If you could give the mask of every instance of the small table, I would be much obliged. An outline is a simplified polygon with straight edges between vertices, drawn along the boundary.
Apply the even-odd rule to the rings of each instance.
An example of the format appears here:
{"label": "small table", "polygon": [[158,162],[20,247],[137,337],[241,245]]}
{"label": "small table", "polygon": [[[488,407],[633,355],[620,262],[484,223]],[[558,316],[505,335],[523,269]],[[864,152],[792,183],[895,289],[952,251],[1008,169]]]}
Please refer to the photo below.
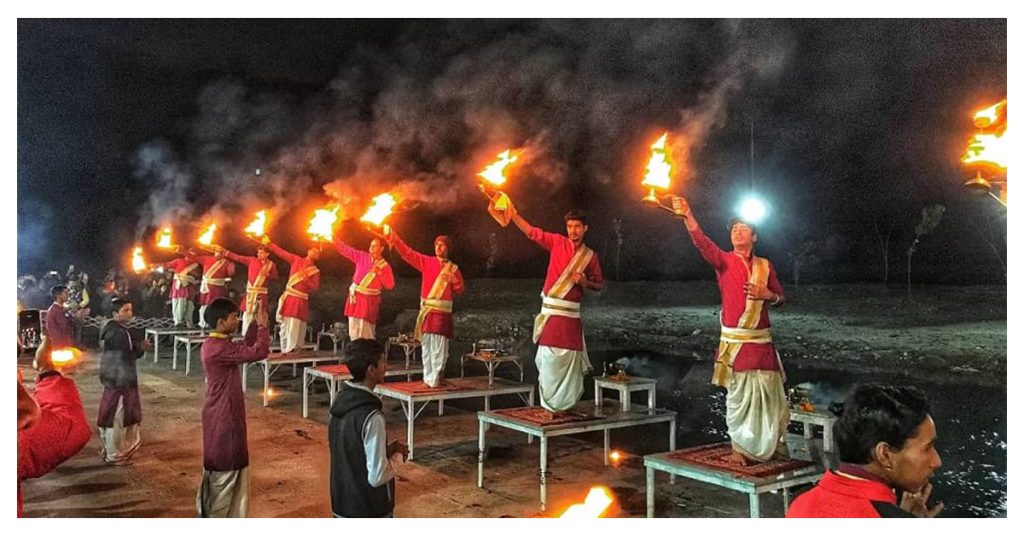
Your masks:
{"label": "small table", "polygon": [[144,332],[144,336],[152,336],[153,340],[153,362],[158,364],[160,338],[165,336],[169,337],[173,337],[177,335],[197,335],[206,334],[205,330],[198,328],[184,327],[159,328],[146,328]]}
{"label": "small table", "polygon": [[338,353],[339,341],[341,344],[342,352],[343,354],[349,340],[348,335],[334,330],[324,330],[319,333],[317,339],[317,344],[319,344],[320,340],[325,337],[329,338],[332,343],[334,353]]}
{"label": "small table", "polygon": [[619,391],[620,404],[623,411],[629,411],[631,400],[631,393],[634,391],[648,391],[648,408],[653,410],[656,406],[656,391],[657,379],[630,376],[625,380],[622,381],[613,379],[614,376],[594,377],[594,397],[595,405],[600,405],[603,395],[603,389],[610,389]]}
{"label": "small table", "polygon": [[[330,400],[332,406],[336,395],[340,388],[339,382],[352,379],[352,375],[345,364],[335,364],[333,365],[323,365],[304,368],[303,387],[303,417],[308,419],[308,407],[309,389],[318,378],[324,379],[328,384]],[[393,368],[388,367],[384,377],[405,376],[407,381],[411,381],[412,374],[422,374],[422,367],[418,367],[409,369]]]}
{"label": "small table", "polygon": [[487,449],[486,434],[488,425],[494,425],[526,433],[532,441],[533,436],[540,438],[540,509],[545,511],[547,495],[547,461],[548,441],[550,437],[599,431],[604,431],[604,459],[607,466],[609,457],[610,430],[614,429],[669,422],[669,451],[675,451],[676,412],[663,409],[652,409],[632,411],[623,411],[618,408],[606,408],[584,402],[574,407],[573,411],[591,415],[596,418],[581,421],[553,424],[543,424],[508,414],[511,410],[484,411],[478,413],[479,427],[478,476],[478,487],[483,488],[483,467]]}
{"label": "small table", "polygon": [[391,345],[397,345],[401,347],[404,353],[406,364],[406,368],[409,368],[417,348],[421,349],[421,340],[401,339],[398,337],[389,337],[385,345],[385,358],[387,359],[391,353],[389,353]]}
{"label": "small table", "polygon": [[293,370],[299,364],[310,363],[314,366],[320,362],[339,361],[339,356],[325,352],[293,352],[285,354],[273,353],[263,360],[242,364],[242,382],[243,392],[247,387],[247,370],[250,365],[257,365],[262,367],[264,379],[263,400],[263,407],[269,406],[269,397],[268,393],[270,377],[281,365],[293,365]]}
{"label": "small table", "polygon": [[[191,355],[193,348],[200,347],[207,338],[207,334],[200,334],[198,335],[178,335],[174,336],[174,340],[172,364],[172,370],[176,370],[178,353],[178,348],[180,344],[184,344],[186,350],[185,373],[186,376],[190,375],[191,363]],[[232,338],[232,342],[236,342],[245,339],[239,335]]]}
{"label": "small table", "polygon": [[823,429],[823,451],[831,453],[836,451],[833,435],[833,425],[838,420],[836,416],[828,412],[813,411],[809,412],[801,410],[790,409],[790,422],[798,422],[803,424],[803,437],[809,440],[814,438],[813,426],[821,426]]}
{"label": "small table", "polygon": [[487,369],[489,384],[493,384],[494,376],[494,372],[497,366],[503,363],[512,363],[518,367],[520,371],[520,384],[524,379],[524,369],[519,356],[511,355],[502,355],[471,353],[461,355],[460,360],[461,377],[465,377],[465,372],[464,365],[466,359],[483,362]]}
{"label": "small table", "polygon": [[806,440],[798,435],[787,435],[787,441],[791,458],[812,461],[813,465],[764,477],[744,476],[710,466],[673,458],[674,451],[644,456],[646,472],[647,518],[653,518],[655,511],[655,472],[659,471],[749,494],[750,518],[760,518],[760,494],[782,489],[784,510],[788,510],[790,496],[788,488],[818,481],[831,462],[825,460],[815,442]]}

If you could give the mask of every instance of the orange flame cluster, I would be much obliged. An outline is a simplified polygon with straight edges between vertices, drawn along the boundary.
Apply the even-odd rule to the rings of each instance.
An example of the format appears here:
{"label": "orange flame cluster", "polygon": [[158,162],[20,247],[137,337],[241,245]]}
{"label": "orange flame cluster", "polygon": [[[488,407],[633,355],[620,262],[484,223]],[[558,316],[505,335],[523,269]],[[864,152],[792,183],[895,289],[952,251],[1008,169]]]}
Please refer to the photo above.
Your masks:
{"label": "orange flame cluster", "polygon": [[975,126],[983,130],[973,136],[969,142],[965,153],[961,159],[964,164],[975,164],[993,166],[1006,170],[1008,166],[1008,157],[1010,149],[1006,133],[1007,129],[1007,103],[1005,99],[1000,102],[977,111],[973,117]]}
{"label": "orange flame cluster", "polygon": [[667,190],[670,185],[672,167],[670,162],[666,145],[668,132],[666,132],[651,146],[652,152],[651,156],[646,166],[644,178],[641,184],[646,187]]}
{"label": "orange flame cluster", "polygon": [[583,503],[575,504],[566,509],[560,517],[581,519],[601,517],[605,512],[614,502],[614,498],[610,490],[604,486],[594,486],[590,490]]}
{"label": "orange flame cluster", "polygon": [[207,246],[211,245],[217,227],[216,223],[211,223],[202,235],[198,238],[198,242],[203,245]]}
{"label": "orange flame cluster", "polygon": [[507,149],[497,155],[497,160],[484,168],[484,170],[477,174],[493,186],[498,187],[502,186],[506,181],[509,167],[518,160],[518,153],[513,153],[511,149]]}
{"label": "orange flame cluster", "polygon": [[132,258],[131,262],[133,271],[138,274],[146,269],[147,265],[142,255],[142,247],[136,245],[132,252]]}
{"label": "orange flame cluster", "polygon": [[360,219],[360,221],[369,223],[375,226],[380,226],[383,222],[385,218],[391,214],[397,202],[396,198],[391,193],[383,193],[373,198],[373,204],[369,207],[367,211]]}
{"label": "orange flame cluster", "polygon": [[266,210],[261,210],[256,213],[255,218],[244,230],[245,233],[258,237],[262,237],[265,233],[266,220],[267,218]]}
{"label": "orange flame cluster", "polygon": [[170,249],[174,247],[171,241],[171,227],[166,227],[160,231],[157,236],[156,245],[159,248],[166,249]]}
{"label": "orange flame cluster", "polygon": [[60,349],[56,349],[51,352],[51,362],[56,366],[65,366],[73,363],[78,357],[78,350],[74,348],[64,348]]}
{"label": "orange flame cluster", "polygon": [[336,205],[329,208],[315,210],[306,232],[316,241],[324,241],[329,242],[333,240],[333,227],[338,219],[340,207]]}

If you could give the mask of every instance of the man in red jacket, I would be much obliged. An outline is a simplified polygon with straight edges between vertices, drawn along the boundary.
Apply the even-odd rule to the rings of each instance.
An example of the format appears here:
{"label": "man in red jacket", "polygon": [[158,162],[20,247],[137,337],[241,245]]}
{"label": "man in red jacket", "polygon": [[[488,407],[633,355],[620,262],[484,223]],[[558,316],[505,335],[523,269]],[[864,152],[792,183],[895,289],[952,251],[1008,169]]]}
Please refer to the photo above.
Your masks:
{"label": "man in red jacket", "polygon": [[200,306],[199,315],[199,324],[201,328],[208,329],[212,327],[207,325],[205,321],[205,309],[215,299],[227,296],[227,283],[234,274],[236,265],[225,257],[223,251],[215,249],[214,255],[195,256],[193,260],[200,263],[202,270],[202,275],[199,288],[199,302]]}
{"label": "man in red jacket", "polygon": [[242,334],[247,333],[250,325],[256,320],[252,311],[258,310],[256,302],[260,302],[258,309],[263,316],[262,323],[268,325],[267,317],[269,309],[268,281],[278,279],[278,273],[277,266],[269,258],[269,249],[261,244],[257,246],[257,257],[239,255],[216,245],[212,246],[215,251],[221,251],[228,259],[247,266],[247,281],[245,298],[240,304],[240,311],[242,311]]}
{"label": "man in red jacket", "polygon": [[50,357],[51,344],[45,337],[37,352],[35,365],[38,372],[34,400],[18,379],[18,433],[17,437],[18,459],[18,518],[23,516],[22,499],[20,485],[23,480],[41,477],[49,472],[81,450],[89,440],[91,432],[75,382],[65,377],[54,366]]}
{"label": "man in red jacket", "polygon": [[[834,430],[841,463],[837,469],[827,471],[817,486],[796,498],[786,517],[862,518],[891,517],[935,517],[943,508],[941,501],[931,508],[927,505],[932,488],[929,481],[935,470],[942,465],[935,447],[936,431],[928,402],[920,391],[912,387],[898,386],[861,385],[846,399],[842,415],[835,424]],[[899,506],[895,489],[903,492]]]}
{"label": "man in red jacket", "polygon": [[382,291],[394,289],[394,277],[390,264],[383,258],[384,244],[380,238],[371,239],[369,251],[358,250],[344,242],[340,235],[335,238],[335,247],[342,256],[353,262],[355,268],[345,305],[344,314],[348,318],[349,336],[352,341],[360,339],[375,339],[375,330],[378,320]]}
{"label": "man in red jacket", "polygon": [[300,346],[305,338],[307,324],[310,316],[309,309],[310,294],[318,289],[320,284],[320,271],[316,265],[321,255],[320,247],[312,247],[307,250],[305,258],[289,252],[272,243],[269,237],[264,234],[262,242],[271,252],[289,263],[289,276],[282,294],[279,298],[276,316],[280,329],[281,350],[283,354],[291,352]]}

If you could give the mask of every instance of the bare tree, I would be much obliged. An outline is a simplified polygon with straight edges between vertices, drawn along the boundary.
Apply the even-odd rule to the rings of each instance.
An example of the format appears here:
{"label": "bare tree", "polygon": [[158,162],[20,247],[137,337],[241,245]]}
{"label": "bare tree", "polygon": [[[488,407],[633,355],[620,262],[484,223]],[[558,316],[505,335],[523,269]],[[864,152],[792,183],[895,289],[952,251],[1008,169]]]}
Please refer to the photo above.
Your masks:
{"label": "bare tree", "polygon": [[916,251],[917,246],[920,242],[921,238],[934,230],[940,222],[945,209],[944,205],[938,204],[923,207],[921,220],[915,228],[915,239],[911,244],[907,251],[907,286],[908,298],[911,297],[911,286],[912,258]]}
{"label": "bare tree", "polygon": [[890,222],[887,229],[883,230],[883,226],[879,225],[879,217],[877,213],[872,216],[872,221],[879,244],[883,265],[883,280],[886,287],[889,283],[890,249],[890,243],[895,224],[894,220]]}
{"label": "bare tree", "polygon": [[821,244],[817,238],[805,236],[798,240],[794,248],[788,254],[792,266],[794,286],[799,287],[801,268],[816,260]]}
{"label": "bare tree", "polygon": [[623,235],[622,224],[623,220],[620,218],[614,218],[612,221],[612,225],[615,236],[616,243],[615,252],[615,280],[620,282],[620,269],[621,251],[623,243]]}

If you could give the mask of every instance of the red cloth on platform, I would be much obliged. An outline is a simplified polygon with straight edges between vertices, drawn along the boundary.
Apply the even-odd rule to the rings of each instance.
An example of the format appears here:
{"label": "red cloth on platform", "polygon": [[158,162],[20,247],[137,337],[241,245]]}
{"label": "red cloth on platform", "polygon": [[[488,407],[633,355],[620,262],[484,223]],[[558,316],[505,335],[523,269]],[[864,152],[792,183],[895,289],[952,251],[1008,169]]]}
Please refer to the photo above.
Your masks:
{"label": "red cloth on platform", "polygon": [[[396,233],[395,236],[394,245],[400,256],[410,265],[422,273],[421,298],[427,297],[437,277],[443,268],[442,261],[435,256],[424,255],[411,249]],[[425,316],[422,332],[438,334],[448,338],[453,338],[453,323],[451,314],[433,311]],[[445,300],[453,300],[454,296],[464,292],[464,281],[460,270],[456,269],[452,273],[454,280],[447,285],[440,299]]]}
{"label": "red cloth on platform", "polygon": [[37,380],[34,396],[40,408],[40,414],[34,426],[17,432],[18,480],[18,518],[23,516],[20,484],[25,479],[41,477],[80,451],[90,439],[91,432],[77,388],[73,381],[58,374],[49,375]]}
{"label": "red cloth on platform", "polygon": [[[551,253],[542,293],[546,294],[554,285],[565,268],[569,264],[576,252],[576,246],[567,236],[544,231],[534,226],[529,233],[529,238]],[[583,350],[583,328],[581,319],[552,315],[548,319],[538,341],[539,345],[571,350]],[[603,275],[596,250],[583,272],[591,282],[603,283]],[[583,297],[583,285],[574,284],[562,300],[580,303]]]}
{"label": "red cloth on platform", "polygon": [[[690,233],[692,241],[705,260],[715,269],[722,302],[721,323],[727,327],[736,327],[746,307],[746,296],[743,285],[748,282],[752,259],[745,259],[732,252],[723,251],[699,228]],[[748,343],[742,345],[734,362],[734,372],[740,372],[750,370],[780,370],[774,343]],[[773,265],[769,261],[768,289],[781,296],[785,294],[779,282]],[[768,310],[770,306],[767,301],[762,308],[760,319],[755,329],[764,329],[770,327]]]}
{"label": "red cloth on platform", "polygon": [[208,337],[202,345],[201,356],[206,382],[202,411],[203,457],[204,469],[212,471],[229,471],[243,469],[249,465],[247,446],[247,431],[245,417],[245,401],[242,389],[239,365],[265,359],[269,353],[269,333],[266,327],[252,323],[244,340],[240,342],[232,342],[230,338]]}
{"label": "red cloth on platform", "polygon": [[[239,255],[229,251],[225,251],[225,256],[231,260],[247,266],[247,282],[251,284],[254,283],[264,264],[256,257]],[[268,259],[267,260],[271,267],[267,276],[267,281],[278,279],[278,274],[277,265]],[[268,294],[262,294],[257,298],[262,302],[263,310],[269,312],[269,298]],[[246,311],[246,300],[244,294],[239,305],[240,311]]]}
{"label": "red cloth on platform", "polygon": [[[308,321],[309,315],[309,304],[308,299],[302,299],[298,297],[287,295],[284,300],[282,308],[278,313],[283,317],[296,318],[303,321]],[[309,266],[315,266],[314,262],[306,257],[296,255],[284,250],[275,244],[271,243],[266,246],[273,253],[289,263],[289,276],[303,271]],[[317,290],[320,284],[320,274],[318,273],[304,279],[293,288],[299,291],[309,294]]]}
{"label": "red cloth on platform", "polygon": [[[347,318],[358,318],[374,324],[378,322],[381,295],[373,296],[355,292],[353,301],[349,292],[346,292],[344,313]],[[355,269],[352,279],[353,284],[359,284],[374,266],[374,260],[368,252],[355,249],[342,241],[339,236],[335,241],[336,248],[340,254],[354,263]],[[368,287],[372,289],[392,290],[394,286],[394,276],[391,266],[385,261],[375,277],[370,282]]]}
{"label": "red cloth on platform", "polygon": [[201,268],[198,262],[193,258],[180,258],[155,266],[180,274],[187,267],[192,264],[196,264],[195,268],[187,273],[195,278],[196,282],[186,286],[182,286],[176,276],[173,281],[170,294],[170,299],[181,298],[185,298],[191,300],[195,298],[198,292],[199,282],[201,278]]}

